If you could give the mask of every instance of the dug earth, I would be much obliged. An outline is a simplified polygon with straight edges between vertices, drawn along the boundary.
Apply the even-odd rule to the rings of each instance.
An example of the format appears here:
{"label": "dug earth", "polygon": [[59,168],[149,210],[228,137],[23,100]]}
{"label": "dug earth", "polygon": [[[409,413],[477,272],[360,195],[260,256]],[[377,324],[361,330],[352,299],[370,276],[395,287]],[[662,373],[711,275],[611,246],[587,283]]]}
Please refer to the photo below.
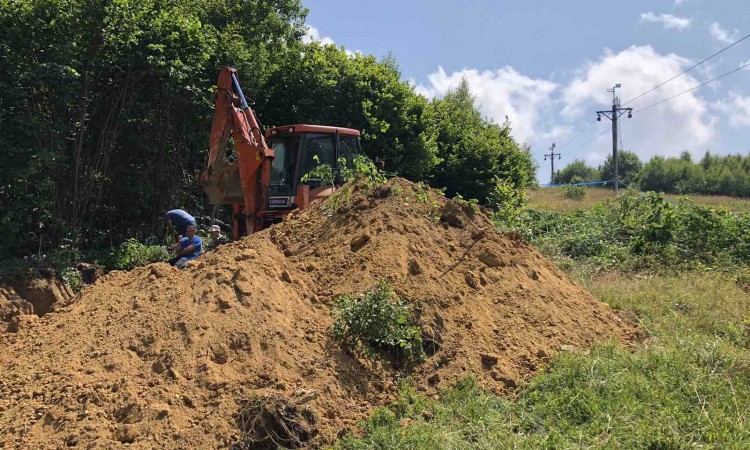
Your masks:
{"label": "dug earth", "polygon": [[626,344],[633,337],[634,327],[569,279],[549,261],[519,238],[499,233],[486,216],[465,203],[448,200],[428,189],[396,178],[381,186],[353,185],[345,201],[316,203],[309,209],[293,213],[282,223],[199,257],[194,265],[181,271],[161,263],[125,272],[111,272],[85,288],[67,305],[40,316],[0,326],[0,448],[118,448],[226,448],[245,439],[264,449],[275,435],[286,447],[321,446],[350,430],[374,408],[395,398],[396,384],[405,371],[387,363],[360,358],[331,341],[331,306],[338,295],[359,293],[385,279],[417,312],[428,358],[410,371],[418,389],[431,392],[472,374],[484,388],[500,393],[514,389],[561,349],[584,348],[596,341],[615,340]]}

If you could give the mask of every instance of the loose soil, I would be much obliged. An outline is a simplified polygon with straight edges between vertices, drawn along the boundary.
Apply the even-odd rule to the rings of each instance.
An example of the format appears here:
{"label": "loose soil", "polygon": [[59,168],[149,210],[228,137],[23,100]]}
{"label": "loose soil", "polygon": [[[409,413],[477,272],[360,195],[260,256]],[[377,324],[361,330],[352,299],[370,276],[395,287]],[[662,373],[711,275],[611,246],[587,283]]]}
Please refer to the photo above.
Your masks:
{"label": "loose soil", "polygon": [[374,408],[393,399],[401,372],[387,364],[353,357],[330,339],[332,304],[337,295],[361,292],[388,278],[398,294],[415,304],[431,356],[410,374],[420,390],[434,391],[472,373],[484,388],[503,393],[538,371],[553,354],[563,349],[585,348],[593,342],[614,339],[626,343],[635,330],[522,240],[498,232],[484,215],[412,183],[394,178],[385,186],[369,188],[363,184],[341,190],[337,197],[289,215],[285,222],[201,256],[182,272],[162,262],[128,272],[110,272],[82,290],[70,305],[41,316],[19,315],[0,336],[0,448],[145,448],[226,448],[241,442],[243,433],[261,448],[281,436],[285,445],[317,447],[350,430]]}
{"label": "loose soil", "polygon": [[41,317],[58,307],[64,306],[75,295],[66,285],[56,278],[37,278],[28,281],[20,280],[0,285],[0,324],[11,321],[17,316],[25,314],[35,314]]}

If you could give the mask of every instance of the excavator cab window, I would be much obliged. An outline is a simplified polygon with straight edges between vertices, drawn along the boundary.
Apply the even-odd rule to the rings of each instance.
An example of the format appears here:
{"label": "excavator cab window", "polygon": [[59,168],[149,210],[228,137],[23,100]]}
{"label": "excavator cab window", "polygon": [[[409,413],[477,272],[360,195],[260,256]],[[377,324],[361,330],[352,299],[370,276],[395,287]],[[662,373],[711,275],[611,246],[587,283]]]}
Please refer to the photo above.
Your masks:
{"label": "excavator cab window", "polygon": [[298,152],[299,140],[299,136],[293,135],[291,136],[279,137],[272,140],[271,146],[275,153],[275,157],[272,162],[271,166],[270,181],[270,196],[294,196],[296,187],[294,181]]}
{"label": "excavator cab window", "polygon": [[[330,166],[335,172],[336,168],[336,158],[334,142],[335,136],[330,134],[323,134],[309,133],[304,135],[302,154],[302,160],[300,173],[300,178],[323,164]],[[313,188],[328,184],[327,180],[308,177],[306,184],[309,184]]]}
{"label": "excavator cab window", "polygon": [[339,135],[339,157],[345,158],[348,169],[353,167],[353,160],[356,154],[360,153],[359,146],[359,140],[357,136],[345,136]]}

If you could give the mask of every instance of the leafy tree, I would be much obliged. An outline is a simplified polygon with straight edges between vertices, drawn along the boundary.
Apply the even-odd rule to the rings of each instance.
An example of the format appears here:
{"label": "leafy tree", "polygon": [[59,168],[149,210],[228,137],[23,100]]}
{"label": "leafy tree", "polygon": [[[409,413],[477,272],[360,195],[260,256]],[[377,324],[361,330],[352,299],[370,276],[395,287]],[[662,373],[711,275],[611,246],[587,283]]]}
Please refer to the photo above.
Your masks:
{"label": "leafy tree", "polygon": [[509,123],[497,125],[482,118],[465,83],[443,99],[428,101],[403,80],[395,59],[348,53],[342,48],[303,43],[305,11],[298,0],[110,0],[99,2],[80,0],[0,0],[0,168],[0,257],[49,252],[64,245],[70,249],[115,246],[131,237],[143,238],[160,232],[162,212],[178,206],[200,215],[207,209],[197,178],[205,163],[211,122],[216,75],[225,64],[237,67],[246,95],[257,100],[257,112],[265,125],[305,122],[360,128],[364,150],[370,157],[386,159],[389,170],[418,181],[429,181],[454,193],[495,205],[517,205],[523,201],[523,189],[534,182],[535,165],[528,148],[512,139]]}
{"label": "leafy tree", "polygon": [[[462,80],[457,88],[447,93],[443,99],[434,99],[431,104],[438,151],[441,160],[435,168],[432,182],[435,186],[445,188],[448,196],[460,195],[466,198],[475,198],[482,203],[487,203],[492,199],[508,199],[508,186],[517,191],[522,190],[535,182],[536,164],[531,155],[528,147],[519,145],[511,135],[510,123],[506,121],[502,126],[484,119],[475,104],[475,99],[471,92],[466,80]],[[521,200],[523,196],[510,196]]]}
{"label": "leafy tree", "polygon": [[750,157],[738,155],[719,156],[708,153],[697,163],[693,163],[688,152],[683,152],[679,158],[654,157],[646,163],[641,171],[639,184],[642,190],[653,190],[659,192],[685,194],[689,193],[736,196],[750,196]]}
{"label": "leafy tree", "polygon": [[76,245],[120,241],[127,235],[155,233],[163,210],[179,204],[199,212],[202,202],[196,177],[205,160],[214,79],[221,65],[234,64],[253,74],[258,83],[266,79],[272,53],[303,36],[305,11],[296,0],[261,0],[252,2],[188,0],[166,2],[159,0],[93,2],[80,0],[0,0],[0,127],[2,131],[0,161],[0,224],[8,226],[0,244],[2,256],[52,248],[64,238]]}
{"label": "leafy tree", "polygon": [[322,46],[314,42],[308,45],[297,45],[280,54],[267,83],[257,92],[258,114],[270,125],[293,123],[307,123],[343,126],[361,130],[363,150],[373,159],[378,158],[386,160],[389,170],[416,180],[424,179],[437,162],[436,148],[430,125],[427,100],[414,92],[414,87],[400,80],[401,74],[395,62],[389,58],[379,61],[372,55],[351,54],[333,45]]}
{"label": "leafy tree", "polygon": [[567,184],[571,183],[574,177],[578,177],[582,182],[595,181],[599,181],[600,177],[599,171],[595,168],[588,166],[583,160],[577,159],[575,161],[554,174],[554,184]]}
{"label": "leafy tree", "polygon": [[[618,169],[619,181],[627,186],[636,186],[639,172],[642,167],[642,163],[636,153],[620,150],[618,154]],[[599,170],[604,180],[614,180],[614,167],[612,155],[610,153],[602,166]]]}

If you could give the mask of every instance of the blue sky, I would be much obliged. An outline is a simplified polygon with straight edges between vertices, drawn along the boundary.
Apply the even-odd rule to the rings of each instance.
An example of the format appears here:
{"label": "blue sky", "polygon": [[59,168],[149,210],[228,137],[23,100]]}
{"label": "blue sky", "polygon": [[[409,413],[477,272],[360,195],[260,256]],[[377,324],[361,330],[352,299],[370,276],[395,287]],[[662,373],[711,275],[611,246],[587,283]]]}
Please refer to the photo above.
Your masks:
{"label": "blue sky", "polygon": [[[596,122],[595,111],[611,107],[611,95],[605,90],[618,82],[623,86],[617,92],[623,103],[667,79],[750,32],[750,4],[745,0],[631,0],[622,2],[570,0],[476,1],[377,0],[302,0],[310,11],[307,20],[310,38],[378,56],[394,53],[405,79],[412,80],[418,91],[430,97],[442,95],[466,76],[484,114],[501,124],[508,115],[517,139],[529,143],[540,165],[539,178],[542,183],[549,179],[549,167],[542,155],[554,141],[563,158],[555,166],[560,168],[578,158],[597,166],[611,151],[610,122]],[[645,159],[656,154],[674,156],[687,149],[697,158],[706,152],[747,154],[750,149],[750,67],[639,114],[638,110],[750,62],[750,38],[704,64],[629,105],[635,109],[633,120],[623,118],[621,125],[622,146]]]}

